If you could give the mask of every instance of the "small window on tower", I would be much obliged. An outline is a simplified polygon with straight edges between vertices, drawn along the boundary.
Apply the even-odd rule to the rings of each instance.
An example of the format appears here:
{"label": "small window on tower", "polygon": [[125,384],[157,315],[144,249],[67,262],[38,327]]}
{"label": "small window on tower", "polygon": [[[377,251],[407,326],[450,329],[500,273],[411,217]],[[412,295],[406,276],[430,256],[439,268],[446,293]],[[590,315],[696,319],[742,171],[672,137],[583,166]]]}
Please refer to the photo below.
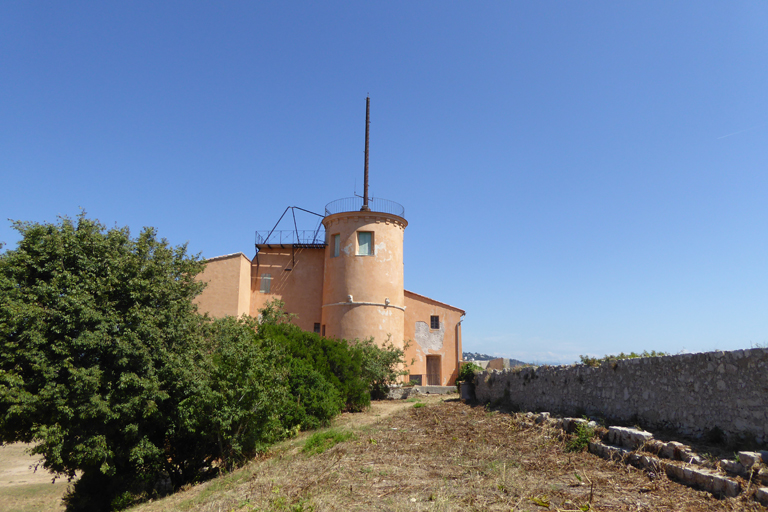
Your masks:
{"label": "small window on tower", "polygon": [[332,236],[332,257],[338,257],[340,254],[340,234],[336,234]]}
{"label": "small window on tower", "polygon": [[271,287],[271,281],[272,279],[271,274],[265,273],[261,275],[261,279],[260,292],[263,293],[270,293]]}
{"label": "small window on tower", "polygon": [[433,315],[430,318],[430,325],[431,329],[439,329],[440,327],[440,323],[439,316]]}
{"label": "small window on tower", "polygon": [[314,332],[318,334],[320,334],[321,330],[321,324],[319,323],[314,323]]}
{"label": "small window on tower", "polygon": [[322,330],[321,334],[323,337],[326,336],[326,326],[324,325],[322,325]]}
{"label": "small window on tower", "polygon": [[358,232],[358,255],[373,255],[373,232]]}

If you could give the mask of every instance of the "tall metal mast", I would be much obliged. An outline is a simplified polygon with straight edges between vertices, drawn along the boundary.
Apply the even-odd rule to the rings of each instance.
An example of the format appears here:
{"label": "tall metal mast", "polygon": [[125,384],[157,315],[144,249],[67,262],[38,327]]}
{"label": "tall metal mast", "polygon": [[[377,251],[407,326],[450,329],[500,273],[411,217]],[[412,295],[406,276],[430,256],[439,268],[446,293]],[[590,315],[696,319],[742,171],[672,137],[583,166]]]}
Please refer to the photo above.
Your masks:
{"label": "tall metal mast", "polygon": [[368,171],[369,163],[369,136],[370,114],[370,98],[366,97],[366,118],[365,141],[365,151],[364,174],[364,202],[361,211],[369,211],[370,209],[368,204],[369,200],[369,169]]}

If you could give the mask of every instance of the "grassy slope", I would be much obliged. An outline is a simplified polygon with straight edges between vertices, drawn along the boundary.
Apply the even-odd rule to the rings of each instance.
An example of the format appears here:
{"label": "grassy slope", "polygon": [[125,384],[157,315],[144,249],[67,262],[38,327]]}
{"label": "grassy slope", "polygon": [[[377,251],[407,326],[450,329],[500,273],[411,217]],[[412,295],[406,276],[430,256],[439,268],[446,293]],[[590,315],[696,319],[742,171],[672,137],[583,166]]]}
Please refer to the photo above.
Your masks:
{"label": "grassy slope", "polygon": [[135,507],[134,512],[264,510],[547,510],[583,510],[590,506],[592,510],[688,510],[767,510],[756,503],[742,499],[717,500],[709,494],[684,487],[658,475],[648,474],[622,464],[605,461],[586,453],[570,453],[565,450],[566,440],[559,431],[531,424],[524,415],[488,411],[481,407],[472,407],[453,399],[445,400],[433,397],[422,400],[425,406],[405,402],[389,405],[400,410],[391,415],[367,416],[372,421],[362,421],[365,415],[347,415],[334,427],[340,431],[351,431],[355,436],[319,454],[310,455],[301,451],[308,436],[282,443],[267,456],[238,471],[156,502]]}

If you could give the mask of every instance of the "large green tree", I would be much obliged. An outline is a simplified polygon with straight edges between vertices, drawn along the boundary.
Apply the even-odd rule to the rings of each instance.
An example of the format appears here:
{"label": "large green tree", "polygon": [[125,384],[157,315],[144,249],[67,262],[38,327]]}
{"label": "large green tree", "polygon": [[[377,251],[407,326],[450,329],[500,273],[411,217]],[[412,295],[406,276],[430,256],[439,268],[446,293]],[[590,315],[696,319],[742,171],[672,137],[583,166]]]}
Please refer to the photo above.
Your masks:
{"label": "large green tree", "polygon": [[0,439],[4,442],[34,442],[33,453],[41,456],[44,469],[70,477],[81,471],[71,508],[107,509],[126,491],[137,492],[152,488],[162,476],[172,481],[180,478],[180,462],[168,456],[168,443],[185,432],[178,405],[188,398],[199,376],[202,321],[191,301],[203,288],[194,278],[204,267],[197,257],[187,255],[186,247],[172,247],[151,228],[146,228],[134,239],[127,228],[107,228],[82,214],[77,219],[61,218],[57,224],[14,223],[22,238],[17,248],[0,253]]}

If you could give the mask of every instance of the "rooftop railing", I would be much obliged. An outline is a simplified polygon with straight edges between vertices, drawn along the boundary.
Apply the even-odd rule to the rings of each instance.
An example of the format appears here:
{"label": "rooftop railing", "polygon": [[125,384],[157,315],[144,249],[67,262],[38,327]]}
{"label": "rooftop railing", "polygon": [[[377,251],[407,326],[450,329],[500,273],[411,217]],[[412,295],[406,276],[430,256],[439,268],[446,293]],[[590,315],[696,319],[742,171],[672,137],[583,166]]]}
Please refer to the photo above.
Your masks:
{"label": "rooftop railing", "polygon": [[[359,197],[350,197],[333,201],[327,204],[325,208],[325,216],[345,212],[350,212],[361,211],[363,204],[363,198]],[[368,205],[370,211],[377,212],[386,213],[399,216],[404,218],[404,207],[398,203],[390,200],[377,198],[369,198]]]}
{"label": "rooftop railing", "polygon": [[293,230],[256,231],[256,245],[325,245],[325,232],[322,226],[317,230],[314,231],[306,230],[301,231]]}

